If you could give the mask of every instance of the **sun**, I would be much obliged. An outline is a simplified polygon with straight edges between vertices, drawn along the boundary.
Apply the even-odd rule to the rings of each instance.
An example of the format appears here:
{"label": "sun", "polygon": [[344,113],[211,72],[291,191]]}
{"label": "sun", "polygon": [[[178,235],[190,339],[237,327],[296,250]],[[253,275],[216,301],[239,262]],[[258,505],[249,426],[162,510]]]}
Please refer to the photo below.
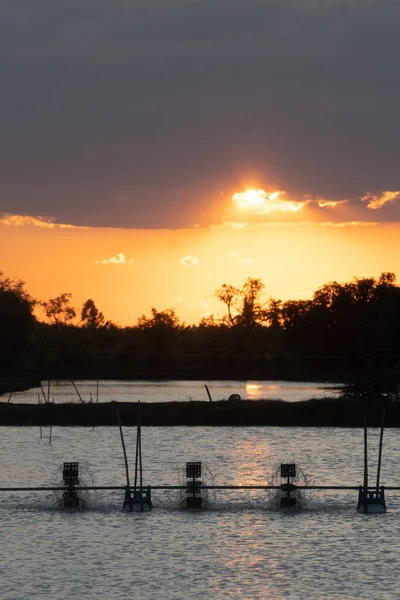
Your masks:
{"label": "sun", "polygon": [[287,199],[285,192],[279,190],[271,192],[267,192],[261,189],[246,188],[243,192],[237,192],[233,194],[232,199],[240,209],[246,209],[258,215],[268,215],[274,212],[279,212],[284,213],[291,212],[295,213],[302,209],[306,202],[295,202]]}
{"label": "sun", "polygon": [[239,192],[235,193],[232,197],[235,202],[241,207],[254,206],[259,206],[264,204],[269,196],[264,190],[247,189],[243,192]]}

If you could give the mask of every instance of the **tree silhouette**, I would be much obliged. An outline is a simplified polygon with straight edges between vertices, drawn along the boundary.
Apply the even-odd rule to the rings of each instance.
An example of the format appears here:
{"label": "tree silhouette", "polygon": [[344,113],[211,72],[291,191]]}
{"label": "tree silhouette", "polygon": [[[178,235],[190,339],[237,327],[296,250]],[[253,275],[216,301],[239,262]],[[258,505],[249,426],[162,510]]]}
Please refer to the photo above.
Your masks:
{"label": "tree silhouette", "polygon": [[64,293],[53,299],[46,301],[40,303],[43,308],[46,316],[53,325],[66,325],[76,317],[76,311],[71,305],[71,293]]}
{"label": "tree silhouette", "polygon": [[267,307],[265,314],[267,320],[270,326],[276,329],[282,327],[282,304],[281,300],[277,300],[270,298],[268,302]]}
{"label": "tree silhouette", "polygon": [[99,328],[105,324],[105,319],[103,314],[98,309],[92,299],[88,299],[83,305],[81,311],[81,322],[83,327],[92,328]]}
{"label": "tree silhouette", "polygon": [[47,322],[37,322],[33,314],[35,302],[26,291],[23,282],[9,280],[0,273],[0,374],[33,373],[40,377],[104,377],[127,378],[133,377],[248,378],[283,378],[352,380],[365,374],[380,382],[382,374],[392,373],[395,381],[400,378],[400,288],[393,273],[385,272],[376,278],[354,278],[346,283],[328,282],[315,291],[311,299],[282,301],[264,297],[264,284],[258,279],[248,278],[240,288],[225,283],[215,293],[226,309],[224,317],[218,320],[212,316],[202,319],[198,325],[185,326],[173,309],[158,310],[153,307],[149,315],[141,315],[134,327],[118,327],[107,322],[91,297],[85,302],[80,311],[81,320],[73,326],[76,312],[71,303],[71,294],[65,294],[41,303]]}
{"label": "tree silhouette", "polygon": [[179,318],[175,313],[174,309],[166,309],[158,312],[156,308],[151,308],[151,317],[147,317],[143,314],[138,320],[138,325],[139,329],[144,330],[168,330],[179,329],[181,326]]}
{"label": "tree silhouette", "polygon": [[186,327],[181,322],[173,309],[166,309],[159,312],[156,308],[152,308],[150,317],[143,315],[138,319],[138,326],[142,349],[142,355],[144,362],[144,368],[147,370],[152,370],[156,372],[160,369],[171,369],[176,368],[181,352],[180,342],[182,333]]}
{"label": "tree silhouette", "polygon": [[223,318],[224,322],[233,327],[236,323],[236,307],[240,293],[239,289],[231,285],[223,284],[220,288],[215,291],[215,296],[222,302],[226,305],[227,309],[227,315]]}
{"label": "tree silhouette", "polygon": [[14,281],[4,277],[2,271],[0,273],[0,372],[8,375],[17,371],[25,359],[25,353],[36,322],[33,311],[36,302],[26,291],[24,287],[25,283],[20,280]]}
{"label": "tree silhouette", "polygon": [[220,288],[215,291],[216,297],[226,305],[227,313],[223,319],[225,323],[232,327],[235,326],[252,327],[261,325],[267,318],[267,313],[265,306],[262,302],[262,296],[265,286],[260,279],[249,278],[245,282],[241,288],[237,288],[231,285],[225,284]]}

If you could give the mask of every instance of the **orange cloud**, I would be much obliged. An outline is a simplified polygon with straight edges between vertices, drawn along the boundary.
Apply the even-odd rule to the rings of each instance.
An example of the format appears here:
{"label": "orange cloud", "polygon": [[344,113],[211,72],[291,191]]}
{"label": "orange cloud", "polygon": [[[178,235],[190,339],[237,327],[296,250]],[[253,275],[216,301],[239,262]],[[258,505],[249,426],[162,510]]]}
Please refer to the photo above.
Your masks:
{"label": "orange cloud", "polygon": [[32,216],[22,215],[16,215],[6,214],[2,213],[4,214],[0,214],[0,224],[11,227],[27,226],[31,226],[44,228],[51,229],[57,228],[62,229],[82,229],[85,227],[80,227],[69,224],[63,224],[55,223],[53,217]]}
{"label": "orange cloud", "polygon": [[[263,222],[252,223],[246,222],[239,222],[225,221],[218,225],[211,225],[209,229],[216,231],[220,230],[239,229],[254,230],[266,228],[269,229],[290,228],[309,227],[336,227],[340,228],[347,227],[368,227],[375,226],[379,223],[375,221],[323,221],[302,220],[297,222],[293,221],[279,222],[281,221]],[[228,254],[234,258],[233,253]]]}
{"label": "orange cloud", "polygon": [[372,194],[368,193],[363,198],[362,196],[361,201],[368,202],[367,207],[368,209],[375,210],[380,208],[386,204],[394,201],[400,199],[400,191],[385,191],[378,194]]}
{"label": "orange cloud", "polygon": [[118,265],[126,265],[134,263],[132,258],[128,259],[127,259],[123,253],[119,253],[117,256],[106,259],[96,261],[96,264],[101,264],[105,265],[109,264]]}
{"label": "orange cloud", "polygon": [[321,199],[317,201],[319,208],[330,207],[336,207],[336,206],[344,204],[348,202],[347,200],[332,201],[328,200]]}
{"label": "orange cloud", "polygon": [[326,222],[314,223],[318,226],[333,227],[341,228],[348,227],[372,227],[378,225],[378,222],[366,221],[346,221],[342,222]]}
{"label": "orange cloud", "polygon": [[180,264],[184,265],[185,266],[197,266],[199,261],[198,260],[196,257],[189,256],[185,256],[185,257],[181,259]]}

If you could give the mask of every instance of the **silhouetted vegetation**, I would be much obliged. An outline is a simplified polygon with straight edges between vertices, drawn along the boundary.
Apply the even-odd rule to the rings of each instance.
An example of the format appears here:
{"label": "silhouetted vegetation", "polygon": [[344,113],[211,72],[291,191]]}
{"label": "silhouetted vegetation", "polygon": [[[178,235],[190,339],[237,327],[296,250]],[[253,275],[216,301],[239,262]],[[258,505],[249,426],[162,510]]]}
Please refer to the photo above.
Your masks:
{"label": "silhouetted vegetation", "polygon": [[[10,389],[9,381],[24,377],[41,379],[72,378],[123,378],[276,379],[353,380],[357,376],[391,373],[396,381],[400,363],[400,290],[393,273],[382,273],[379,278],[355,278],[347,283],[330,282],[318,289],[309,300],[282,301],[266,297],[264,285],[259,279],[247,279],[240,289],[225,283],[215,292],[224,312],[221,317],[211,316],[201,320],[197,326],[183,324],[173,309],[160,310],[153,308],[149,316],[142,315],[134,327],[119,327],[106,320],[92,299],[88,299],[80,310],[73,308],[71,295],[67,293],[40,303],[29,296],[22,281],[12,281],[0,275],[0,391]],[[34,315],[35,304],[42,306],[47,322],[41,322]]]}
{"label": "silhouetted vegetation", "polygon": [[[359,400],[349,401],[332,399],[316,399],[300,402],[286,402],[278,400],[241,401],[237,402],[221,401],[211,403],[207,401],[141,403],[141,422],[143,426],[249,426],[356,427],[363,427],[364,402]],[[0,402],[0,420],[3,425],[31,426],[36,425],[85,426],[90,427],[94,425],[117,426],[115,402],[96,403],[32,404],[9,404]],[[137,404],[124,402],[119,404],[119,411],[122,423],[126,425],[137,425]],[[400,427],[400,403],[392,403],[387,407],[386,427]],[[368,411],[368,425],[377,427],[380,425],[382,416],[380,404],[372,404]]]}
{"label": "silhouetted vegetation", "polygon": [[13,281],[3,276],[2,272],[0,272],[0,376],[7,377],[19,375],[20,371],[24,371],[27,366],[26,362],[29,352],[29,348],[33,340],[36,322],[33,312],[35,301],[26,291],[22,281]]}

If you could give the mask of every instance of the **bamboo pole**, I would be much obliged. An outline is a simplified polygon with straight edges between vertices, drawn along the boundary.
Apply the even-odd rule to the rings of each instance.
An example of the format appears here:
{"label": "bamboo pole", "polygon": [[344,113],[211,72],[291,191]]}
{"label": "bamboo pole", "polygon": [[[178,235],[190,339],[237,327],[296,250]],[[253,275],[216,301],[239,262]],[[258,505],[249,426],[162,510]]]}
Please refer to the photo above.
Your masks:
{"label": "bamboo pole", "polygon": [[126,450],[123,433],[120,415],[119,410],[117,404],[116,406],[116,411],[121,440],[123,450],[125,466],[127,487],[130,488],[129,470],[127,456]]}
{"label": "bamboo pole", "polygon": [[138,466],[139,446],[139,437],[138,430],[137,428],[136,442],[135,461],[135,466],[134,485],[134,490],[135,492],[137,487],[138,471]]}
{"label": "bamboo pole", "polygon": [[9,395],[8,402],[6,403],[10,403],[13,392],[12,390]]}
{"label": "bamboo pole", "polygon": [[[41,440],[43,436],[42,433],[42,427],[40,424],[40,438]],[[38,398],[38,404],[41,404],[40,395],[40,393],[37,394]]]}
{"label": "bamboo pole", "polygon": [[[91,405],[93,403],[93,399],[91,391],[90,393],[90,403]],[[93,425],[92,428],[93,431],[95,431],[95,425]]]}
{"label": "bamboo pole", "polygon": [[363,509],[364,514],[368,514],[368,462],[367,439],[367,407],[365,403],[364,412],[364,511]]}
{"label": "bamboo pole", "polygon": [[72,379],[70,380],[75,389],[80,400],[82,404],[85,404],[85,402],[80,394],[78,389],[73,380]]}
{"label": "bamboo pole", "polygon": [[206,384],[204,384],[205,386],[206,391],[210,402],[212,402],[212,397],[208,387]]}
{"label": "bamboo pole", "polygon": [[142,457],[141,436],[141,418],[140,405],[140,401],[138,401],[138,425],[139,445],[139,466],[140,472],[139,470],[140,476],[140,488],[142,488],[143,482],[142,476],[143,474],[142,461]]}
{"label": "bamboo pole", "polygon": [[382,408],[381,423],[380,435],[379,450],[378,461],[377,476],[377,480],[376,485],[378,491],[380,480],[381,465],[382,459],[383,440],[384,428],[384,424],[386,411],[386,407],[384,404]]}
{"label": "bamboo pole", "polygon": [[41,383],[40,386],[43,396],[45,404],[47,402],[46,397],[46,395],[44,391],[43,386]]}
{"label": "bamboo pole", "polygon": [[[50,403],[50,389],[51,381],[49,378],[48,383],[48,388],[47,403]],[[50,425],[49,436],[49,444],[51,444],[52,440],[52,425]]]}
{"label": "bamboo pole", "polygon": [[[91,405],[93,401],[92,394],[93,393],[90,393],[90,401]],[[92,428],[93,431],[95,431],[95,425],[93,425]]]}
{"label": "bamboo pole", "polygon": [[[140,503],[141,512],[143,509],[143,500],[142,496],[143,478],[142,460],[141,443],[141,420],[140,405],[140,401],[138,401],[137,418],[137,428],[136,443],[135,466],[134,491],[134,494],[137,489],[138,475],[139,477]],[[132,507],[130,504],[130,508],[132,511]]]}
{"label": "bamboo pole", "polygon": [[141,442],[141,420],[140,405],[140,401],[138,401],[137,418],[137,429],[136,442],[135,465],[135,475],[134,486],[135,492],[137,487],[138,475],[139,477],[139,485],[142,489],[142,465]]}

